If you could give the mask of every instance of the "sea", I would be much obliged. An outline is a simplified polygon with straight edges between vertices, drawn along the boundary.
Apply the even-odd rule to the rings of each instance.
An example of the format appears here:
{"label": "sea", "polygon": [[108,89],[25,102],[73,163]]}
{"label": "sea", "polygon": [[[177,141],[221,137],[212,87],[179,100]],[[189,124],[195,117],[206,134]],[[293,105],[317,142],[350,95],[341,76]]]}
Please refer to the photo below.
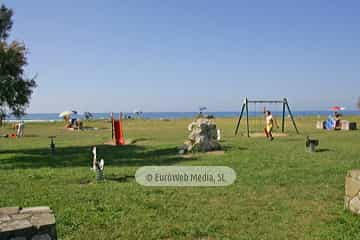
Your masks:
{"label": "sea", "polygon": [[[154,119],[173,119],[194,118],[199,112],[144,112],[138,115],[131,113],[124,113],[124,116],[127,116],[131,118]],[[59,113],[29,113],[19,119],[13,116],[8,117],[6,120],[9,121],[13,121],[22,120],[27,122],[58,121],[63,120],[59,117]],[[326,116],[334,114],[332,111],[315,111],[292,111],[294,117],[305,116]],[[239,116],[241,112],[204,112],[204,114],[213,116],[216,118],[234,118]],[[110,113],[92,113],[94,119],[108,119],[111,117]],[[344,115],[360,115],[360,111],[352,110],[347,110],[340,112]],[[258,112],[249,112],[249,116],[262,116],[262,113]],[[84,119],[84,115],[80,113],[73,116],[76,118]],[[273,112],[274,117],[281,116],[283,112]],[[118,113],[113,116],[117,117]],[[286,112],[286,116],[288,116],[288,112]]]}

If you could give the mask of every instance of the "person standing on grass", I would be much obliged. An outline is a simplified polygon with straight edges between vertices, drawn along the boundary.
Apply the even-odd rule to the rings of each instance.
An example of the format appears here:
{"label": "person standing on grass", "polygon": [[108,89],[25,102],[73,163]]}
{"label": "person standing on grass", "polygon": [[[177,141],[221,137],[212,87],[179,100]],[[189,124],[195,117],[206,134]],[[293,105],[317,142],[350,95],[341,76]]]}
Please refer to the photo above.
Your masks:
{"label": "person standing on grass", "polygon": [[267,138],[271,141],[274,139],[272,135],[272,132],[274,124],[275,124],[278,129],[278,125],[276,121],[273,117],[270,111],[267,111],[264,109],[265,116],[266,126],[264,130]]}

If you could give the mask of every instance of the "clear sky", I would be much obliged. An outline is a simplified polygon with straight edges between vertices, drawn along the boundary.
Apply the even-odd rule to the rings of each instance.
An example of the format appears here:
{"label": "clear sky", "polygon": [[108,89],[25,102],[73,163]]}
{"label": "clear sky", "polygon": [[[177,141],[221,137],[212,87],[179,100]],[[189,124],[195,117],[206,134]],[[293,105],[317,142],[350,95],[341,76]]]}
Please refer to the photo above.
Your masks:
{"label": "clear sky", "polygon": [[360,88],[360,1],[316,0],[250,1],[160,0],[75,0],[49,1],[5,0],[4,3],[15,11],[12,39],[24,41],[29,49],[27,76],[38,74],[37,82],[40,86],[35,90],[28,113],[58,112],[68,109],[97,112],[128,111],[139,108],[145,111],[197,111],[200,105],[207,106],[209,111],[238,111],[244,96],[252,98],[278,98],[287,97],[295,110],[325,110],[334,105],[341,105],[355,110]]}

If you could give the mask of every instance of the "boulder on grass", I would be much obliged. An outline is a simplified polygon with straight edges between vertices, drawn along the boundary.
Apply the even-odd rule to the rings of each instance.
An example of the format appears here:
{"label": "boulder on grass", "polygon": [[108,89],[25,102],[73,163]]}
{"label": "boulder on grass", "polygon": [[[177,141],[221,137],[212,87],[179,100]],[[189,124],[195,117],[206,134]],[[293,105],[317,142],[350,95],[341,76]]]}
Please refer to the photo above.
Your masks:
{"label": "boulder on grass", "polygon": [[218,140],[218,131],[216,125],[214,121],[206,118],[200,117],[188,125],[188,131],[190,131],[188,138],[180,149],[179,153],[182,154],[188,152],[207,152],[211,151],[220,150],[221,146]]}

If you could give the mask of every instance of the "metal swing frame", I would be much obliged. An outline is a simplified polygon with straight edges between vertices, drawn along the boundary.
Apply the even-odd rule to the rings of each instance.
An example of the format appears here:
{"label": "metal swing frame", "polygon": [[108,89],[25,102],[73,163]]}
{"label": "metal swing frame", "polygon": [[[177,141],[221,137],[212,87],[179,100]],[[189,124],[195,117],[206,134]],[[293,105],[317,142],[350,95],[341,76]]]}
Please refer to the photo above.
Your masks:
{"label": "metal swing frame", "polygon": [[297,134],[300,134],[295,122],[295,120],[289,106],[287,98],[283,98],[282,100],[250,100],[246,97],[243,102],[243,103],[241,111],[236,127],[235,131],[235,135],[237,135],[239,130],[240,124],[243,117],[245,110],[246,116],[246,120],[247,136],[250,137],[249,118],[249,103],[255,103],[253,104],[261,103],[259,104],[269,103],[278,104],[282,104],[282,119],[281,126],[282,126],[281,130],[283,134],[285,130],[285,114],[286,110],[287,110],[291,118],[292,123],[294,128],[295,129]]}

